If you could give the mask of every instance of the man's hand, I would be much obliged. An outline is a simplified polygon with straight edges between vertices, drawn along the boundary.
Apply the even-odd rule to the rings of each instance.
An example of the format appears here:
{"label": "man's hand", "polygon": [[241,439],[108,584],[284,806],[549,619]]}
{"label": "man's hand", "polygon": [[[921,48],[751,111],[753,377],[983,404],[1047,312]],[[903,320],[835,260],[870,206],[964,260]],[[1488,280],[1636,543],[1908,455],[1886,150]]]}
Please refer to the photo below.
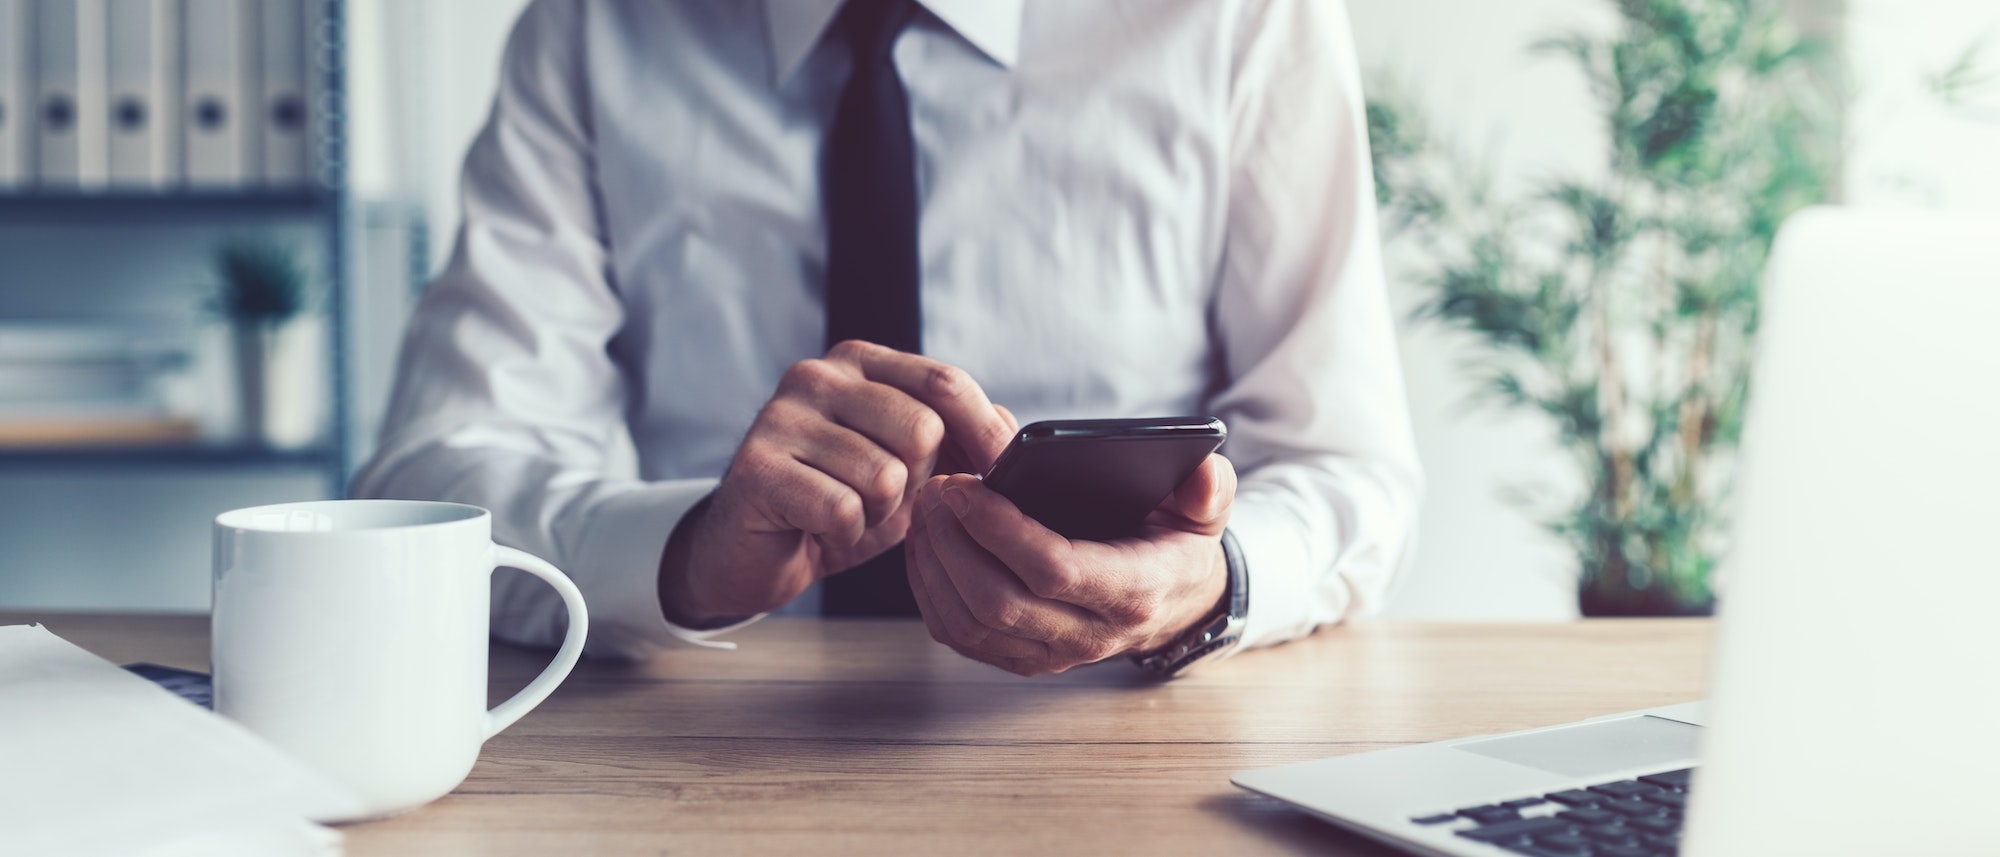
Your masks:
{"label": "man's hand", "polygon": [[932,474],[988,469],[1016,429],[1011,417],[991,403],[966,372],[935,360],[864,342],[850,341],[835,345],[823,359],[807,359],[791,366],[746,435],[716,491],[685,517],[672,536],[661,562],[660,591],[670,619],[693,627],[767,611],[790,601],[813,582],[872,558],[905,537],[911,517],[911,499]]}
{"label": "man's hand", "polygon": [[908,575],[932,637],[965,655],[1024,676],[1050,673],[1124,653],[1163,647],[1205,617],[1217,605],[1227,585],[1227,568],[1220,542],[1237,483],[1232,465],[1220,455],[1212,455],[1149,516],[1139,536],[1110,542],[1070,541],[1042,526],[970,475],[935,476],[922,489],[905,549]]}

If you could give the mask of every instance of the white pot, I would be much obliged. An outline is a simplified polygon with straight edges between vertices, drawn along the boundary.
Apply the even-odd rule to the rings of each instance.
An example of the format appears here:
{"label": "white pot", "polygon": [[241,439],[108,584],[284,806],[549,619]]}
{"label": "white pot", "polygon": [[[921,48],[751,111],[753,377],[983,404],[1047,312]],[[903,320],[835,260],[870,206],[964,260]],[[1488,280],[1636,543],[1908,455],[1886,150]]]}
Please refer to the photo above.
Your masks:
{"label": "white pot", "polygon": [[258,324],[238,324],[232,331],[237,384],[239,424],[238,437],[242,443],[254,445],[268,445],[269,405],[269,357],[277,331],[267,326]]}
{"label": "white pot", "polygon": [[284,326],[240,325],[231,330],[236,372],[239,442],[251,445],[291,448],[308,446],[320,436],[324,385],[319,377],[318,346],[320,329],[317,319],[304,319]]}

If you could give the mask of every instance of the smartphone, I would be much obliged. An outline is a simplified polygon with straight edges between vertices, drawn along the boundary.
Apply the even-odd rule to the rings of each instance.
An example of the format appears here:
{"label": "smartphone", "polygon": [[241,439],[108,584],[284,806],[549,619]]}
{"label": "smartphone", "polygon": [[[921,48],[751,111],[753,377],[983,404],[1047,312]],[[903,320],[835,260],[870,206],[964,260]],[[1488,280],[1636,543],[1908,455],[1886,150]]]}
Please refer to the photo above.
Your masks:
{"label": "smartphone", "polygon": [[1066,538],[1104,541],[1135,535],[1146,517],[1226,439],[1226,426],[1215,417],[1158,418],[1041,421],[1023,427],[983,479],[988,487],[1012,501],[1021,511]]}

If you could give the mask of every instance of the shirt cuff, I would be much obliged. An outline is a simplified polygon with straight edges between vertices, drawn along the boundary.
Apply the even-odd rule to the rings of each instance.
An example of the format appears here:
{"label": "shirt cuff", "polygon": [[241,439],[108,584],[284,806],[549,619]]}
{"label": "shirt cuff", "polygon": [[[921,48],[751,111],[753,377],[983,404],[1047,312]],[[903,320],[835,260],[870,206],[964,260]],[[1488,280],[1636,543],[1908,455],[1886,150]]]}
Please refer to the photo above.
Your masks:
{"label": "shirt cuff", "polygon": [[714,639],[761,619],[764,613],[719,628],[691,629],[666,621],[659,595],[658,570],[667,540],[686,513],[715,489],[718,479],[693,479],[650,483],[602,501],[592,512],[592,519],[576,555],[579,567],[601,570],[604,584],[587,603],[591,613],[591,650],[637,657],[666,648],[675,640],[707,648],[734,649],[737,644]]}
{"label": "shirt cuff", "polygon": [[1238,494],[1227,526],[1235,537],[1249,576],[1249,595],[1241,644],[1244,649],[1275,645],[1310,633],[1315,625],[1314,599],[1325,597],[1316,591],[1317,575],[1312,567],[1305,523],[1277,496],[1258,494]]}

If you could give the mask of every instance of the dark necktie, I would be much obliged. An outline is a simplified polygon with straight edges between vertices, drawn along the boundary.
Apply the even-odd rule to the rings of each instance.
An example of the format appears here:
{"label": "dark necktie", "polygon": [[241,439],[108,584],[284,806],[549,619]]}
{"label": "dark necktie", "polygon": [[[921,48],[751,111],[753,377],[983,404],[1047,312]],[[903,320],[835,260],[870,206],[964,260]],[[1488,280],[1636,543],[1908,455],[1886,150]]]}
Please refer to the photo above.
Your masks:
{"label": "dark necktie", "polygon": [[[865,340],[913,353],[921,351],[917,199],[914,150],[906,91],[893,63],[892,49],[899,34],[916,12],[915,0],[848,0],[833,28],[853,54],[853,70],[840,99],[822,154],[821,175],[828,243],[826,290],[828,345],[849,339]],[[826,580],[823,590],[823,613],[828,616],[916,616],[917,608],[904,573],[901,544],[883,554]]]}

